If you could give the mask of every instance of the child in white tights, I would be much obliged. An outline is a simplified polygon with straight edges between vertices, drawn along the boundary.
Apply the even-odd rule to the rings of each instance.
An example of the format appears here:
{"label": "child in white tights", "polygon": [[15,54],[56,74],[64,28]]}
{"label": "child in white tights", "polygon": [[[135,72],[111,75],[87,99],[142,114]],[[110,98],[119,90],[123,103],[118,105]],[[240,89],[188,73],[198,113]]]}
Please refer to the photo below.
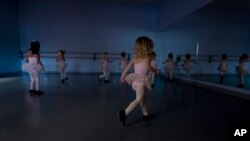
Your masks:
{"label": "child in white tights", "polygon": [[[126,109],[119,111],[119,116],[120,120],[125,127],[126,123],[126,119],[127,117],[135,108],[137,106],[140,104],[142,111],[143,116],[143,120],[147,121],[153,118],[150,114],[149,114],[144,96],[145,88],[152,90],[150,81],[148,77],[148,71],[157,72],[151,65],[151,59],[150,55],[152,51],[153,47],[153,42],[150,38],[146,37],[140,37],[136,39],[135,52],[135,57],[134,59],[130,61],[126,68],[123,72],[120,79],[120,83],[124,83],[126,82],[131,85],[132,85],[132,87],[136,92],[136,99],[130,103]],[[129,74],[127,75],[128,70],[133,66],[134,66],[134,73]]]}

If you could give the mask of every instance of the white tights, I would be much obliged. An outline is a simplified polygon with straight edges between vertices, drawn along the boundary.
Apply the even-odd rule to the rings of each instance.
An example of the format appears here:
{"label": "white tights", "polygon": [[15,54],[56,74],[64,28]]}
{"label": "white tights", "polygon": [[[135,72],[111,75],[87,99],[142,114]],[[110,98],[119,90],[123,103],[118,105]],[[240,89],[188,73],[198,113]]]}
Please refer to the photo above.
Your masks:
{"label": "white tights", "polygon": [[60,70],[61,78],[61,79],[65,79],[67,77],[65,71],[64,70]]}
{"label": "white tights", "polygon": [[31,72],[29,73],[30,77],[30,81],[31,79],[30,84],[30,90],[34,90],[34,86],[35,86],[35,90],[38,91],[40,90],[40,86],[39,88],[40,84],[39,72]]}
{"label": "white tights", "polygon": [[145,99],[144,95],[145,87],[144,85],[141,85],[137,87],[136,94],[136,99],[130,103],[128,107],[125,110],[125,114],[127,115],[136,108],[137,105],[140,104],[142,112],[144,116],[147,116],[148,114],[147,105],[146,107]]}
{"label": "white tights", "polygon": [[105,80],[108,80],[110,73],[109,71],[103,71],[103,75],[100,75],[99,78],[101,78],[105,77]]}

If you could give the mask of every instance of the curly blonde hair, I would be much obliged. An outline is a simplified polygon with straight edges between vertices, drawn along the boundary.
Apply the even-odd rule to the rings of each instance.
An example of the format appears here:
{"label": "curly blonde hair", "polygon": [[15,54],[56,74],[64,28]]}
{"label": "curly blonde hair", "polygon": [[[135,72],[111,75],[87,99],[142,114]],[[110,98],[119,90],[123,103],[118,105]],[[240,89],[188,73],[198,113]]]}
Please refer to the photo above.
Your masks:
{"label": "curly blonde hair", "polygon": [[151,52],[154,47],[153,41],[150,38],[143,36],[138,38],[137,38],[136,42],[135,51],[135,57],[138,58],[148,58]]}

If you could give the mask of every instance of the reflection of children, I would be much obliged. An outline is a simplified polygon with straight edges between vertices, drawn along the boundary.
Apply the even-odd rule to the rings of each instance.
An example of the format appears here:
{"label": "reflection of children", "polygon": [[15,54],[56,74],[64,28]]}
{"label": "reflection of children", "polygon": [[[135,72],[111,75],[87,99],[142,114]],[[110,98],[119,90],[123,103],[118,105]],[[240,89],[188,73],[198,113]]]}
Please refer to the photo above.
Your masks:
{"label": "reflection of children", "polygon": [[102,78],[105,78],[105,83],[109,83],[111,81],[107,79],[109,79],[110,72],[108,64],[109,62],[108,57],[108,53],[106,52],[104,52],[103,55],[100,66],[100,70],[104,73],[102,75],[98,76],[99,83],[100,82]]}
{"label": "reflection of children", "polygon": [[221,61],[219,67],[217,69],[219,70],[220,76],[219,83],[222,84],[223,84],[224,76],[227,70],[227,54],[223,54],[221,57]]}
{"label": "reflection of children", "polygon": [[124,51],[123,53],[122,51],[121,56],[119,64],[119,68],[121,71],[122,73],[124,71],[128,63],[128,60],[124,57],[126,57],[126,53]]}
{"label": "reflection of children", "polygon": [[[143,116],[143,120],[147,121],[152,119],[152,115],[149,114],[148,111],[145,101],[144,92],[146,87],[149,89],[151,89],[150,81],[148,77],[148,73],[149,71],[156,72],[156,71],[151,65],[150,54],[153,48],[153,42],[150,38],[146,37],[140,37],[136,39],[135,54],[135,58],[132,60],[130,62],[127,66],[125,70],[124,70],[120,79],[121,84],[122,83],[127,82],[127,83],[132,85],[132,87],[136,92],[136,99],[130,103],[128,107],[125,109],[120,111],[119,114],[120,121],[125,125],[126,125],[126,119],[129,114],[135,109],[138,104],[140,104],[142,110]],[[133,65],[134,67],[134,73],[133,73],[126,75],[128,71]]]}
{"label": "reflection of children", "polygon": [[[157,64],[155,59],[156,57],[156,53],[154,52],[152,52],[150,58],[151,56],[151,66],[155,69],[157,69]],[[151,84],[151,87],[154,88],[154,82],[156,73],[151,71],[149,71],[149,76]]]}
{"label": "reflection of children", "polygon": [[174,63],[173,58],[173,54],[171,53],[168,54],[168,59],[163,62],[162,64],[165,64],[166,62],[166,73],[168,79],[169,77],[169,81],[172,82],[173,74],[175,66]]}
{"label": "reflection of children", "polygon": [[67,79],[68,81],[68,77],[66,76],[65,69],[67,68],[67,64],[65,62],[65,55],[64,57],[65,53],[65,50],[58,50],[56,59],[57,61],[57,66],[59,71],[61,75],[61,82],[64,83]]}
{"label": "reflection of children", "polygon": [[186,58],[183,65],[181,66],[183,66],[183,70],[186,72],[186,76],[189,77],[190,75],[190,73],[192,69],[192,64],[194,63],[198,65],[198,63],[191,59],[191,56],[188,52],[185,56]]}
{"label": "reflection of children", "polygon": [[176,59],[175,64],[174,62],[175,68],[175,72],[174,70],[175,75],[179,75],[181,70],[181,65],[180,64],[181,58],[179,55]]}
{"label": "reflection of children", "polygon": [[244,79],[245,75],[247,72],[247,62],[249,58],[249,57],[245,52],[244,54],[240,56],[239,64],[240,65],[236,66],[236,70],[239,75],[240,81],[240,85],[239,83],[238,87],[243,88],[244,88]]}

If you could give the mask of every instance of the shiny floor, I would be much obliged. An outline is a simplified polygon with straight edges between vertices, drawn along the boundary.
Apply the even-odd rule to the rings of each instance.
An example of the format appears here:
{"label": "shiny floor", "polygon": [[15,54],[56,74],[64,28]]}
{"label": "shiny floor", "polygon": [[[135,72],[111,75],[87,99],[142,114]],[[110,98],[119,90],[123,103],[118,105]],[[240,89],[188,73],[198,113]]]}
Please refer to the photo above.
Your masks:
{"label": "shiny floor", "polygon": [[161,141],[226,141],[230,139],[232,129],[238,126],[249,125],[250,114],[249,110],[250,102],[245,100],[188,85],[177,83],[169,83],[159,78],[156,79],[155,87],[152,92],[146,93],[147,102],[151,113],[156,115],[155,119],[146,123],[141,120],[141,112],[139,107],[127,118],[128,126],[124,128],[118,119],[117,112],[129,104],[135,97],[133,90],[129,87],[118,83],[118,75],[111,76],[111,83],[107,84],[102,83],[98,84],[97,75],[88,75],[70,74],[68,84],[60,84],[59,75],[55,74],[41,74],[41,88],[45,94],[41,96],[29,96],[28,91],[29,79],[28,75],[13,79],[3,78],[0,82],[0,141],[112,141],[153,141],[151,140]]}
{"label": "shiny floor", "polygon": [[[235,87],[238,87],[240,81],[238,75],[225,75],[224,81],[224,85]],[[197,76],[192,76],[191,78],[196,80],[209,81],[207,82],[219,83],[219,75],[203,75],[199,76],[195,75]],[[244,89],[250,89],[250,75],[246,75],[244,79],[245,81],[245,85]]]}

